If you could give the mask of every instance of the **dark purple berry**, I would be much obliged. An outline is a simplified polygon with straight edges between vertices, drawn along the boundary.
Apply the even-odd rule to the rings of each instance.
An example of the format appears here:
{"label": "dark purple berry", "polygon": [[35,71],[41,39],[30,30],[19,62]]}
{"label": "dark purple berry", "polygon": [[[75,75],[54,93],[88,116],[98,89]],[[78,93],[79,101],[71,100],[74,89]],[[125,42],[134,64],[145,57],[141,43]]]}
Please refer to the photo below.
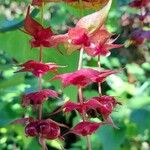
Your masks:
{"label": "dark purple berry", "polygon": [[50,130],[49,133],[44,137],[51,140],[53,140],[59,137],[60,135],[60,128],[57,124],[53,122],[49,122],[50,128]]}
{"label": "dark purple berry", "polygon": [[37,122],[32,122],[28,124],[25,128],[25,132],[27,136],[32,136],[33,137],[38,135],[37,126]]}
{"label": "dark purple berry", "polygon": [[49,133],[50,129],[50,125],[48,121],[45,120],[38,123],[38,132],[43,135],[44,134],[45,134]]}

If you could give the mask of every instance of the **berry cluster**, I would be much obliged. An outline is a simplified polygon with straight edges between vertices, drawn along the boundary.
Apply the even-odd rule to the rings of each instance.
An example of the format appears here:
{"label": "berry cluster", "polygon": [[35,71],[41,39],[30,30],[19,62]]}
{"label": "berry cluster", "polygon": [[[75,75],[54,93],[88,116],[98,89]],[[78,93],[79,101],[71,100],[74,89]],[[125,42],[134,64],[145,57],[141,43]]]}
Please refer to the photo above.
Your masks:
{"label": "berry cluster", "polygon": [[53,140],[53,139],[57,139],[60,135],[60,128],[58,124],[58,123],[55,122],[51,120],[47,119],[48,120],[40,120],[32,121],[27,124],[25,128],[25,134],[28,136],[34,137],[36,136],[40,136],[42,138]]}
{"label": "berry cluster", "polygon": [[[48,97],[57,98],[58,94],[57,92],[49,89],[42,89],[42,76],[46,74],[47,72],[56,73],[58,68],[64,66],[60,66],[52,62],[48,63],[44,63],[42,60],[42,55],[43,47],[47,48],[51,47],[58,48],[59,44],[63,44],[69,54],[77,50],[80,50],[80,54],[79,61],[78,70],[73,72],[62,74],[55,75],[51,80],[55,80],[60,79],[65,87],[72,85],[76,86],[78,89],[78,102],[74,102],[70,100],[65,103],[56,113],[62,111],[67,113],[75,110],[81,115],[82,121],[76,125],[65,134],[72,133],[83,136],[86,136],[88,143],[87,141],[88,150],[91,150],[91,146],[90,142],[89,135],[93,134],[100,126],[107,124],[111,125],[116,128],[110,116],[117,104],[120,104],[113,96],[102,95],[101,90],[101,85],[109,75],[115,74],[119,72],[119,70],[101,70],[100,61],[100,55],[106,56],[110,56],[110,50],[114,48],[119,48],[123,46],[122,44],[115,44],[116,39],[112,38],[112,33],[108,32],[104,24],[111,6],[113,0],[85,0],[81,1],[73,0],[64,0],[64,2],[73,5],[78,9],[84,8],[87,9],[92,8],[96,9],[101,6],[102,8],[92,14],[85,16],[78,21],[75,27],[69,29],[67,33],[59,35],[55,35],[50,28],[51,27],[45,28],[43,25],[43,9],[45,4],[49,2],[60,2],[57,0],[33,0],[32,3],[33,6],[37,6],[42,8],[41,15],[41,23],[37,22],[30,14],[30,6],[28,7],[26,17],[24,23],[24,32],[31,36],[30,44],[32,48],[39,47],[40,52],[39,57],[39,61],[30,60],[20,65],[21,69],[16,72],[30,72],[39,79],[39,87],[37,91],[30,93],[24,94],[22,98],[22,107],[32,106],[38,108],[39,112],[39,115],[37,119],[33,119],[32,117],[19,119],[13,122],[16,123],[26,124],[25,131],[25,135],[32,137],[38,136],[41,145],[43,150],[47,149],[45,142],[46,139],[51,140],[59,138],[59,139],[63,139],[62,135],[61,137],[60,127],[67,127],[64,125],[56,122],[50,119],[42,120],[42,106]],[[89,56],[98,58],[98,69],[86,68],[82,68],[82,57],[84,52]],[[84,98],[82,89],[93,83],[97,83],[98,87],[98,92],[99,96],[93,97],[89,99]],[[89,118],[98,117],[99,119],[99,116],[103,116],[100,122],[91,122]]]}

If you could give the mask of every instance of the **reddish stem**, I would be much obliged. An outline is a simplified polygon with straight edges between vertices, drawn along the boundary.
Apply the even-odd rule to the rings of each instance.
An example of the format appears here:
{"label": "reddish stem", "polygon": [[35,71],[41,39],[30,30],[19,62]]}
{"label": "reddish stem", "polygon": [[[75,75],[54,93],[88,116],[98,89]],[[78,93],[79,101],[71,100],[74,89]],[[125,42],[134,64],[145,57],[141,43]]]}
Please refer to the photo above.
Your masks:
{"label": "reddish stem", "polygon": [[[42,103],[39,107],[39,116],[38,117],[40,121],[42,118]],[[44,3],[42,3],[41,12],[41,23],[43,26],[43,15]],[[42,54],[43,48],[44,47],[40,46],[39,60],[41,63],[42,61]],[[39,91],[42,90],[42,76],[40,76],[39,79],[39,84],[38,82],[39,85],[39,89],[38,87]]]}
{"label": "reddish stem", "polygon": [[[39,142],[42,147],[42,150],[48,150],[47,145],[46,147],[45,139],[40,140],[40,136],[39,138]],[[41,12],[41,23],[43,27],[43,22],[44,8],[44,2],[42,3]],[[42,111],[43,107],[42,103],[39,107],[39,111],[38,118],[40,121],[42,118]],[[39,91],[42,90],[42,76],[40,76],[39,79],[38,83],[39,85],[38,84],[39,88],[38,86]],[[42,54],[43,48],[44,47],[40,46],[39,61],[42,62]]]}
{"label": "reddish stem", "polygon": [[[82,48],[81,47],[80,53],[78,66],[78,70],[80,70],[82,68],[83,54],[84,49]],[[78,92],[79,100],[80,104],[83,104],[84,100],[83,98],[83,94],[82,87],[78,87]],[[86,138],[88,150],[91,150],[91,147],[90,136],[86,136]],[[86,121],[86,119],[85,112],[84,112],[80,115],[82,116],[82,120],[85,121]]]}
{"label": "reddish stem", "polygon": [[[99,96],[103,95],[102,94],[101,85],[100,81],[98,84],[98,88]],[[100,58],[100,54],[98,57],[98,70],[101,71],[101,67]]]}

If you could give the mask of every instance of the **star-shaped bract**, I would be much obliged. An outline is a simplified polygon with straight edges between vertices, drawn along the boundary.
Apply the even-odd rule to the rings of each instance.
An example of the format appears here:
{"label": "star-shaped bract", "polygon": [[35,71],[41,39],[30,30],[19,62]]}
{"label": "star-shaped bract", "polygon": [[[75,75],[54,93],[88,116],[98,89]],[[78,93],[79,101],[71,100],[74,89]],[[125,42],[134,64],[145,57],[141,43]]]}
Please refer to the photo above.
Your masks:
{"label": "star-shaped bract", "polygon": [[34,106],[42,104],[42,103],[48,99],[48,97],[50,97],[54,98],[58,97],[58,93],[56,91],[48,89],[44,89],[37,92],[33,92],[28,94],[23,95],[22,98],[22,106],[24,107],[28,107],[26,106],[32,105]]}
{"label": "star-shaped bract", "polygon": [[87,110],[91,109],[95,109],[95,110],[103,106],[101,106],[101,102],[100,104],[97,100],[89,100],[85,102],[82,103],[82,104],[78,102],[78,103],[73,102],[69,100],[69,101],[66,102],[61,109],[62,110],[63,109],[65,113],[72,112],[70,111],[76,110],[81,114],[85,114],[83,113],[87,112]]}
{"label": "star-shaped bract", "polygon": [[22,64],[18,66],[22,67],[22,69],[16,72],[31,72],[37,77],[39,77],[43,75],[49,71],[56,73],[54,72],[56,72],[58,67],[62,67],[54,63],[45,63],[39,62],[32,60],[30,60],[28,61],[23,64]]}
{"label": "star-shaped bract", "polygon": [[101,105],[101,107],[97,108],[98,112],[103,115],[101,116],[105,116],[106,119],[112,112],[116,106],[117,104],[121,104],[121,103],[116,101],[116,99],[112,96],[103,95],[103,96],[98,97],[94,97],[89,100],[89,101],[94,100],[98,101]]}
{"label": "star-shaped bract", "polygon": [[90,135],[96,132],[96,131],[99,127],[103,125],[103,123],[92,122],[86,121],[84,121],[79,123],[74,127],[67,133],[65,134],[72,133],[73,133],[77,135],[84,136]]}
{"label": "star-shaped bract", "polygon": [[39,47],[41,46],[46,47],[50,47],[51,45],[51,39],[50,41],[52,34],[53,36],[53,33],[49,27],[48,28],[44,28],[41,24],[34,20],[30,15],[30,5],[28,8],[26,17],[24,22],[24,26],[25,32],[31,36],[32,36],[32,40],[30,41],[31,43],[31,47]]}
{"label": "star-shaped bract", "polygon": [[115,48],[119,48],[123,46],[123,44],[114,44],[114,42],[117,38],[115,39],[111,39],[112,34],[108,32],[104,26],[89,36],[90,45],[89,46],[85,46],[84,49],[87,54],[93,57],[102,55],[104,56],[108,56],[110,54],[110,50]]}
{"label": "star-shaped bract", "polygon": [[99,71],[92,69],[88,68],[86,69],[81,69],[77,71],[70,73],[68,73],[57,75],[53,78],[53,80],[60,79],[61,79],[62,82],[64,87],[71,85],[74,85],[80,87],[84,87],[94,82],[100,82],[100,83],[104,81],[105,81],[106,77],[113,74],[117,73],[119,71],[113,70],[109,70]]}

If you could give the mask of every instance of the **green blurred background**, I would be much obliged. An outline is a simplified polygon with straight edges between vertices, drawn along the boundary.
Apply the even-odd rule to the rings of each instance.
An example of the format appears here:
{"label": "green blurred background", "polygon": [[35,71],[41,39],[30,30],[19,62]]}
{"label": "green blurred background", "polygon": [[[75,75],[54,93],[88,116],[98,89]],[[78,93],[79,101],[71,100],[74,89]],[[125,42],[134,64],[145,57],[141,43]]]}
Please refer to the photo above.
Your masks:
{"label": "green blurred background", "polygon": [[[116,43],[125,43],[125,47],[117,50],[112,50],[111,56],[101,58],[102,68],[111,69],[125,68],[121,73],[109,77],[106,82],[102,84],[103,94],[115,96],[122,104],[121,106],[117,107],[112,115],[112,117],[115,123],[120,129],[114,129],[108,126],[102,127],[91,138],[93,150],[150,150],[150,77],[150,64],[149,66],[150,59],[149,54],[150,42],[146,41],[143,45],[137,46],[128,44],[128,40],[132,31],[136,26],[137,28],[139,23],[135,15],[133,14],[140,13],[136,10],[128,7],[129,0],[114,0],[107,23],[107,27],[110,31],[120,35],[120,36]],[[27,6],[30,2],[29,0],[4,0],[0,0],[0,150],[40,150],[40,147],[36,138],[27,138],[24,133],[24,127],[20,125],[10,125],[10,122],[18,118],[31,115],[35,116],[37,115],[36,111],[32,111],[30,108],[26,109],[21,108],[20,103],[21,101],[20,96],[24,93],[37,90],[37,79],[29,73],[14,73],[17,69],[17,65],[31,59],[38,60],[38,49],[31,49],[28,42],[30,37],[25,34],[17,28],[22,28]],[[50,26],[55,33],[65,33],[69,26],[73,26],[81,14],[76,9],[65,4],[48,4],[45,8],[44,22],[45,26]],[[79,52],[77,51],[69,56],[66,55],[64,49],[62,49],[63,55],[54,49],[45,49],[43,53],[45,62],[55,62],[61,65],[67,65],[68,67],[59,70],[59,73],[74,71],[77,67]],[[80,138],[73,135],[67,135],[65,143],[58,141],[47,141],[48,149],[55,150],[61,149],[61,145],[64,145],[67,150],[86,150],[86,142],[84,138]],[[63,100],[70,98],[76,102],[77,92],[76,88],[71,86],[63,90],[65,94],[60,94],[60,99],[56,100],[49,100],[44,106],[44,118],[48,118],[49,114],[63,104]],[[63,115],[50,116],[57,121],[65,123],[70,126],[75,125],[80,119],[76,112],[67,115]],[[61,92],[62,90],[60,82],[53,82],[51,83],[47,81],[52,76],[48,73],[43,80],[43,88],[51,88]],[[84,90],[84,96],[87,98],[97,95],[97,87],[94,83]],[[84,66],[97,67],[97,59],[84,55]],[[34,9],[31,15],[38,20],[40,14],[38,9]],[[135,21],[133,26],[131,26],[129,16]],[[84,12],[89,14],[89,11]]]}

